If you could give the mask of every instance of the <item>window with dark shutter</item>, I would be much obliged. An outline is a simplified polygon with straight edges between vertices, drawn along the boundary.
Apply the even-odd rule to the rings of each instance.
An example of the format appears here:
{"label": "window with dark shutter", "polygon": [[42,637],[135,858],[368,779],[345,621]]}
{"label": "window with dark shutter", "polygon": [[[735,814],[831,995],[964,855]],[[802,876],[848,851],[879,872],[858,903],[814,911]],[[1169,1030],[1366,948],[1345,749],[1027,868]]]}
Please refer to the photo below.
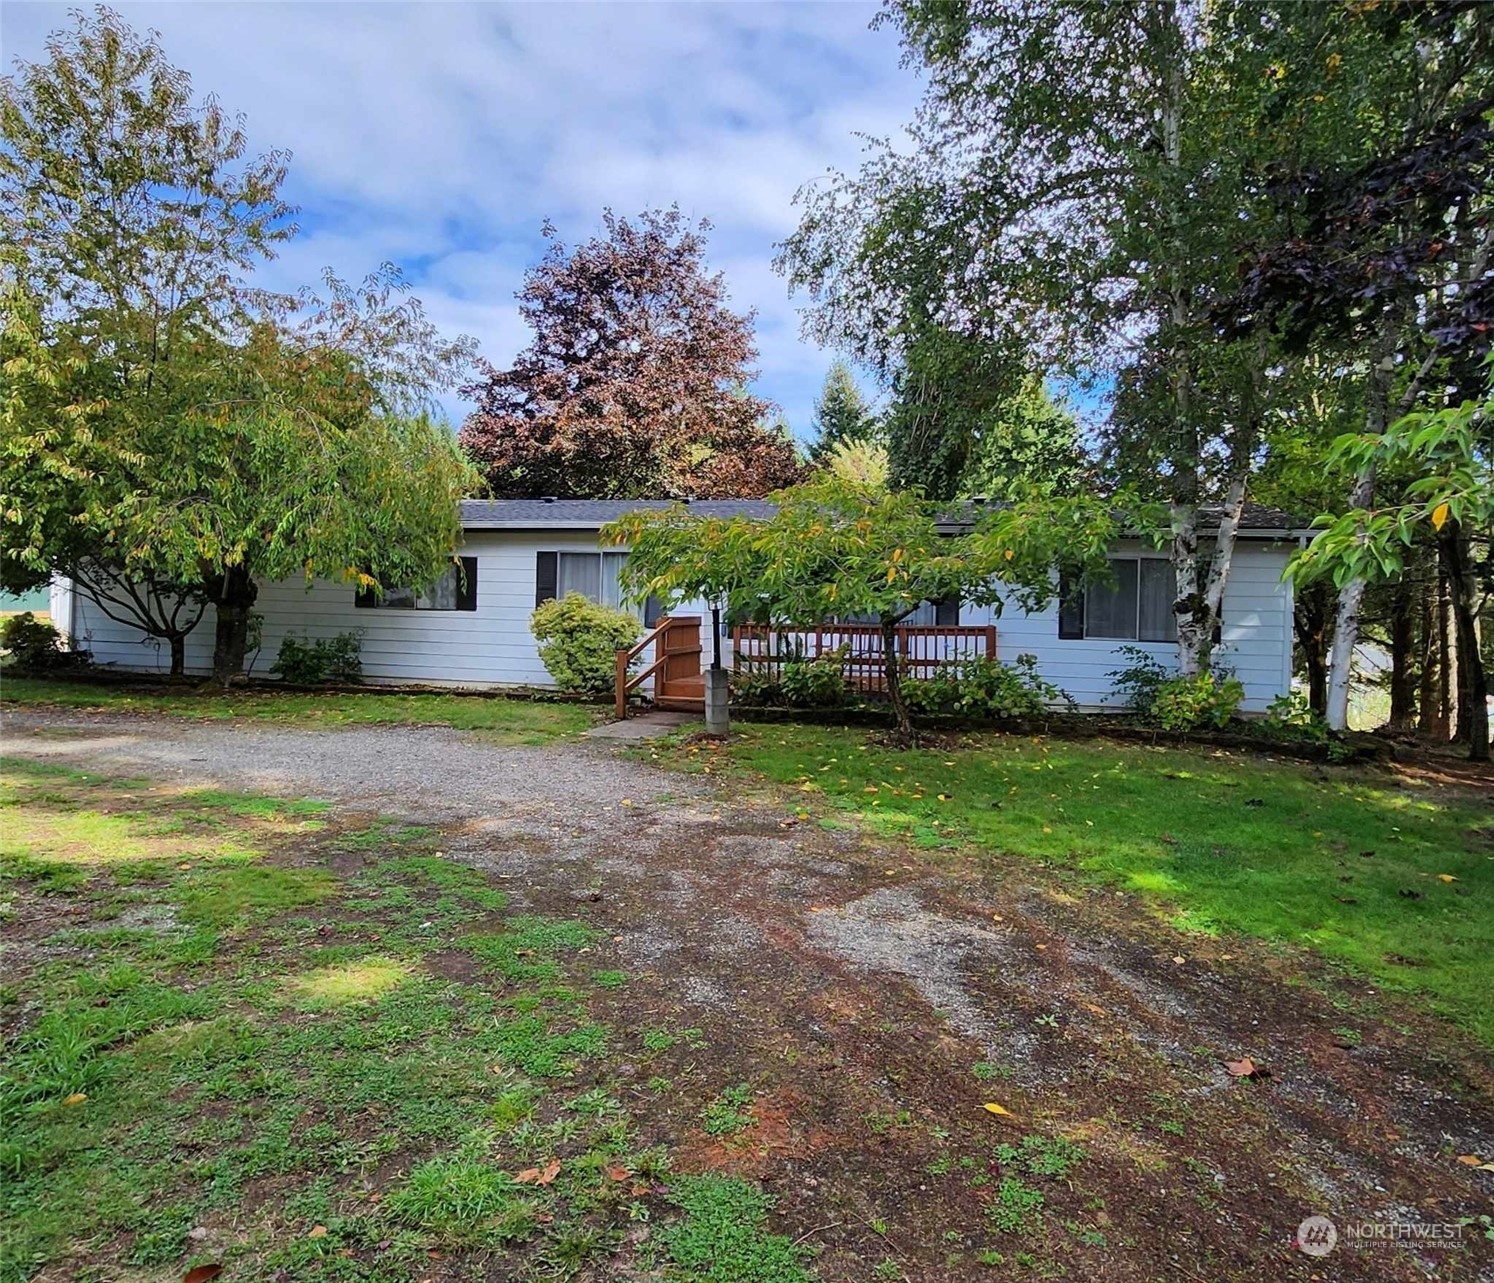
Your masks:
{"label": "window with dark shutter", "polygon": [[376,589],[372,587],[361,588],[355,591],[355,607],[393,610],[438,611],[475,611],[477,600],[477,560],[474,556],[454,559],[455,563],[435,580],[422,588],[384,582]]}
{"label": "window with dark shutter", "polygon": [[935,614],[934,623],[939,626],[957,626],[959,622],[960,601],[957,595],[934,603],[935,607]]}
{"label": "window with dark shutter", "polygon": [[1060,572],[1058,635],[1060,639],[1081,639],[1085,636],[1084,587],[1079,577],[1066,572]]}
{"label": "window with dark shutter", "polygon": [[542,552],[536,553],[536,590],[535,603],[537,607],[555,598],[557,594],[558,570],[559,556],[557,552]]}
{"label": "window with dark shutter", "polygon": [[478,597],[478,559],[474,556],[463,556],[459,558],[460,568],[458,575],[455,610],[476,612]]}

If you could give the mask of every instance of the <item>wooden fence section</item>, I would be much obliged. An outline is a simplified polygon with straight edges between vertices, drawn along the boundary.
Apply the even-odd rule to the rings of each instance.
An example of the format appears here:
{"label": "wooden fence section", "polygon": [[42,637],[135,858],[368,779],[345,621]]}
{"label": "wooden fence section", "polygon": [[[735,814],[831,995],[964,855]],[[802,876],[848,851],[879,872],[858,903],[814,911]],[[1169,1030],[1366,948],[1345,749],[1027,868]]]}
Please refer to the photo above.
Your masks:
{"label": "wooden fence section", "polygon": [[[732,627],[734,669],[772,679],[778,677],[784,664],[809,661],[842,651],[842,671],[847,685],[869,693],[882,690],[884,682],[883,643],[880,627],[870,624],[829,624],[811,629],[780,628],[776,626],[751,624]],[[894,638],[905,676],[926,677],[947,665],[997,656],[996,626],[912,625],[897,627]]]}

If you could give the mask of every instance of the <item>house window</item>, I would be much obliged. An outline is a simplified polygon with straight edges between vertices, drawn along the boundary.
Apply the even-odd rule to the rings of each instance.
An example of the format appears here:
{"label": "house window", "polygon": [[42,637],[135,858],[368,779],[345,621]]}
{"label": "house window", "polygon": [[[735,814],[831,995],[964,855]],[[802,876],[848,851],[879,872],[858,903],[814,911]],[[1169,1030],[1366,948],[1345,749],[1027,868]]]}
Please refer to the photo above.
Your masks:
{"label": "house window", "polygon": [[1065,638],[1089,638],[1150,641],[1174,641],[1178,635],[1173,607],[1176,596],[1175,574],[1170,561],[1159,558],[1110,558],[1112,581],[1091,584],[1081,589],[1063,583],[1060,587],[1059,636]]}
{"label": "house window", "polygon": [[431,584],[421,589],[398,585],[383,585],[381,593],[370,589],[359,589],[354,604],[363,608],[376,608],[441,611],[476,611],[478,570],[476,557],[460,557],[454,562],[452,567]]}
{"label": "house window", "polygon": [[[629,554],[620,551],[583,552],[556,551],[536,553],[536,605],[577,592],[594,602],[617,609],[634,609],[624,602],[619,575]],[[650,597],[642,613],[645,624],[652,628],[662,613],[656,600]]]}

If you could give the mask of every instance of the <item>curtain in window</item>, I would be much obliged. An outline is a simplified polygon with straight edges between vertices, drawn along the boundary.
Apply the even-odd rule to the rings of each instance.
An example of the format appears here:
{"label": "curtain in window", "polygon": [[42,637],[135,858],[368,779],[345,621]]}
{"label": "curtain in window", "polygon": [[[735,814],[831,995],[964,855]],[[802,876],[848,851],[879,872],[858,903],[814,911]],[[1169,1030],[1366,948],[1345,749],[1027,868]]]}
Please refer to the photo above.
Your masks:
{"label": "curtain in window", "polygon": [[1138,634],[1141,640],[1162,641],[1175,641],[1177,636],[1176,617],[1172,609],[1176,596],[1176,584],[1174,568],[1169,561],[1157,558],[1140,559],[1139,566]]}
{"label": "curtain in window", "polygon": [[1088,588],[1085,612],[1085,632],[1087,637],[1126,639],[1133,640],[1137,638],[1138,561],[1117,559],[1110,562],[1114,583],[1096,583]]}
{"label": "curtain in window", "polygon": [[579,593],[594,602],[601,600],[601,559],[597,553],[560,553],[558,559],[557,596],[563,598],[572,592]]}
{"label": "curtain in window", "polygon": [[627,552],[603,552],[601,556],[600,587],[600,603],[618,609],[623,608],[621,585],[619,579],[620,572],[627,558]]}

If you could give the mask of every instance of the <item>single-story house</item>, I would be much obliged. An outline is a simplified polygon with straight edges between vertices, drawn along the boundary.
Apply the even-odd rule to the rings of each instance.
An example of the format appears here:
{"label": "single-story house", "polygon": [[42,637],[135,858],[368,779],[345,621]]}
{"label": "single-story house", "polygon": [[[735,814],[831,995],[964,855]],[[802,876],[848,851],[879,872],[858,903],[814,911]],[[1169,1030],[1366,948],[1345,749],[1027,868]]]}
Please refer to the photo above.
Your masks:
{"label": "single-story house", "polygon": [[[551,684],[528,626],[537,603],[574,591],[613,606],[620,603],[618,572],[628,553],[599,543],[598,529],[628,510],[667,506],[666,501],[536,500],[468,500],[461,503],[463,570],[423,589],[390,590],[378,599],[348,583],[287,581],[261,584],[255,609],[263,618],[261,649],[251,671],[265,676],[287,633],[313,638],[360,630],[364,679],[371,683],[413,683],[471,688]],[[1174,662],[1173,577],[1166,554],[1136,540],[1124,540],[1113,549],[1115,584],[1089,588],[1083,602],[1027,614],[1011,602],[1002,609],[951,602],[926,605],[906,623],[947,647],[951,628],[1005,662],[1030,653],[1040,675],[1068,693],[1081,709],[1098,710],[1116,705],[1110,673],[1129,664],[1118,648],[1135,645],[1170,667]],[[1245,515],[1223,605],[1218,655],[1245,685],[1244,712],[1261,712],[1291,685],[1293,591],[1281,578],[1288,558],[1309,533],[1278,510],[1252,506]],[[65,580],[53,589],[52,618],[98,664],[120,670],[163,673],[170,667],[165,644],[109,619]],[[186,643],[188,673],[211,671],[212,610]],[[704,515],[771,515],[767,501],[697,500],[690,509]],[[672,613],[701,615],[704,659],[709,662],[715,642],[707,603],[692,603]],[[732,636],[728,629],[720,641],[723,664],[732,665]]]}

